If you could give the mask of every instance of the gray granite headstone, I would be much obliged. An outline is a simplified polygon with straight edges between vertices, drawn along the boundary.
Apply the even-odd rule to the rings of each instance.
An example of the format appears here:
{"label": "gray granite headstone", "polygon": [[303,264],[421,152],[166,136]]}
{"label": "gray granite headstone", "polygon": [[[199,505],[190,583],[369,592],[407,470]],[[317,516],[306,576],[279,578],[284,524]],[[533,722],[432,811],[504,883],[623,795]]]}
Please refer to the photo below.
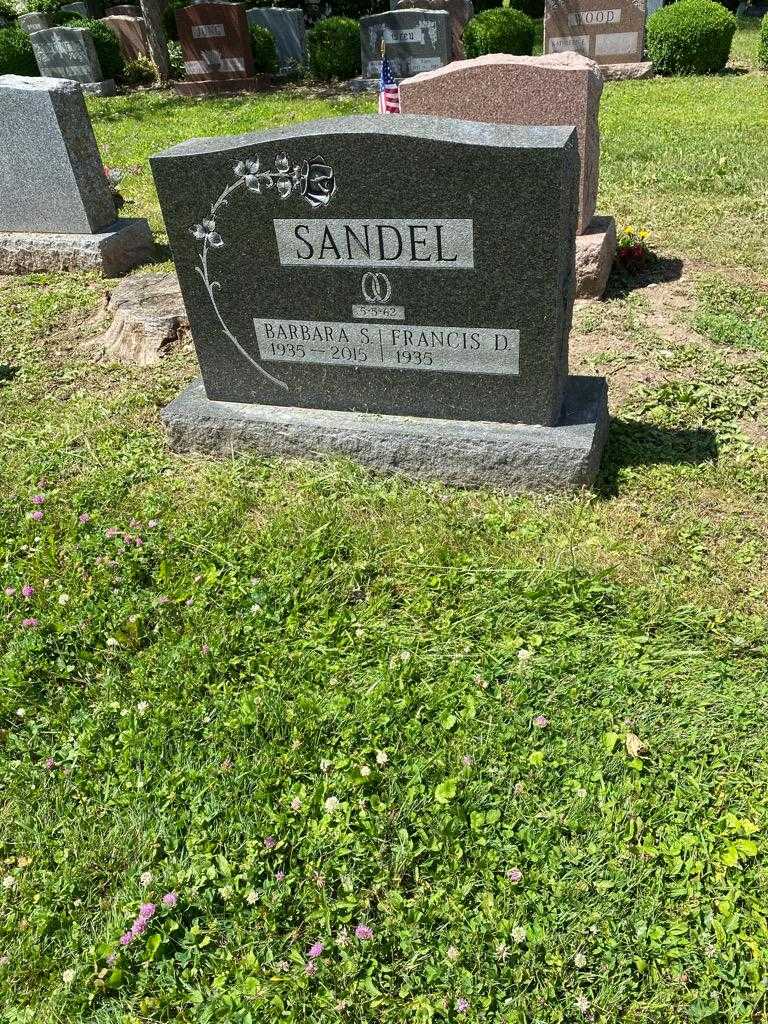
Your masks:
{"label": "gray granite headstone", "polygon": [[246,12],[249,25],[258,24],[271,32],[275,41],[279,67],[284,68],[306,64],[307,59],[306,48],[304,17],[302,9],[274,8],[252,8]]}
{"label": "gray granite headstone", "polygon": [[0,214],[0,231],[58,232],[71,234],[95,232],[115,221],[117,215],[106,181],[100,156],[80,88],[74,82],[40,77],[0,76]]}
{"label": "gray granite headstone", "polygon": [[415,8],[406,10],[389,11],[360,18],[362,78],[374,79],[379,77],[381,66],[381,45],[383,40],[386,48],[386,55],[395,77],[399,79],[435,69],[448,63],[451,59],[451,34],[449,14],[445,11]]}
{"label": "gray granite headstone", "polygon": [[208,398],[228,402],[512,423],[555,424],[561,415],[567,370],[567,349],[573,301],[574,244],[578,195],[578,152],[572,127],[521,127],[412,116],[360,116],[320,121],[238,137],[192,140],[152,157],[151,164]]}
{"label": "gray granite headstone", "polygon": [[30,36],[35,57],[42,76],[76,81],[82,84],[100,82],[104,78],[91,34],[87,29],[70,27],[57,27],[34,32]]}
{"label": "gray granite headstone", "polygon": [[96,4],[90,4],[81,0],[75,0],[75,2],[62,6],[61,11],[71,14],[74,14],[87,19],[97,17],[100,12]]}
{"label": "gray granite headstone", "polygon": [[32,12],[18,16],[18,23],[23,30],[29,34],[33,32],[49,28],[49,22],[47,17],[40,12]]}

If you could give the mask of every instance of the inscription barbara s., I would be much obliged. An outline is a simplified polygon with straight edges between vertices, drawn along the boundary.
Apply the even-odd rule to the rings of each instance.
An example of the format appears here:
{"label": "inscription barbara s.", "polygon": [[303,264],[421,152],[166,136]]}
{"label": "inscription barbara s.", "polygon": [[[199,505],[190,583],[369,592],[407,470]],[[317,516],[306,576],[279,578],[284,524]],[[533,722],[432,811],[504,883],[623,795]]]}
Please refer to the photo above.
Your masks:
{"label": "inscription barbara s.", "polygon": [[595,56],[619,56],[631,54],[638,50],[638,32],[626,32],[624,33],[610,33],[597,36],[595,42]]}
{"label": "inscription barbara s.", "polygon": [[268,361],[447,372],[517,375],[519,371],[519,331],[508,329],[331,322],[256,318],[254,324],[260,359]]}
{"label": "inscription barbara s.", "polygon": [[274,226],[280,262],[284,266],[403,267],[433,269],[474,269],[473,223],[468,219],[452,219],[438,220],[426,219],[400,219],[368,220],[356,219],[314,220],[274,219]]}

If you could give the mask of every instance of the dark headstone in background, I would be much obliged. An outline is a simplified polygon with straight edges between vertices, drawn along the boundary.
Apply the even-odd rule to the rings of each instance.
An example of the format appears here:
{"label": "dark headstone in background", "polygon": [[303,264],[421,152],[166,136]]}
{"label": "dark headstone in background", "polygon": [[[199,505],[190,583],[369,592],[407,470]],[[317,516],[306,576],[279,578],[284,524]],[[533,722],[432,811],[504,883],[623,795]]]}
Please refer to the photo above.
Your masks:
{"label": "dark headstone in background", "polygon": [[293,9],[273,7],[275,8],[265,8],[251,8],[246,12],[249,25],[258,24],[271,32],[275,41],[279,66],[284,69],[306,64],[307,60],[304,18],[303,11],[299,8]]}
{"label": "dark headstone in background", "polygon": [[448,13],[444,10],[438,11],[420,8],[413,8],[406,10],[389,11],[360,18],[362,79],[378,79],[381,67],[381,44],[383,39],[386,47],[386,55],[395,77],[399,79],[435,69],[448,63],[451,59],[451,33]]}
{"label": "dark headstone in background", "polygon": [[572,306],[578,167],[575,131],[569,127],[525,128],[422,117],[357,117],[326,120],[244,136],[186,142],[153,157],[151,163],[208,396],[221,401],[457,419],[556,424],[562,411]]}

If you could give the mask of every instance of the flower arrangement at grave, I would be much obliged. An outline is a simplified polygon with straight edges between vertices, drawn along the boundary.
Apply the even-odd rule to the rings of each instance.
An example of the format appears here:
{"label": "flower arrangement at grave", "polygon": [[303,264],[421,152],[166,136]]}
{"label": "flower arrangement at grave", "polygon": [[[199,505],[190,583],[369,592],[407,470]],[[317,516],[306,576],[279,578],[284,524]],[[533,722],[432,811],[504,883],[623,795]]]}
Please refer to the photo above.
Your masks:
{"label": "flower arrangement at grave", "polygon": [[647,243],[648,235],[647,231],[637,229],[631,225],[622,227],[618,235],[616,257],[620,265],[630,270],[638,270],[643,268],[647,263],[650,251]]}

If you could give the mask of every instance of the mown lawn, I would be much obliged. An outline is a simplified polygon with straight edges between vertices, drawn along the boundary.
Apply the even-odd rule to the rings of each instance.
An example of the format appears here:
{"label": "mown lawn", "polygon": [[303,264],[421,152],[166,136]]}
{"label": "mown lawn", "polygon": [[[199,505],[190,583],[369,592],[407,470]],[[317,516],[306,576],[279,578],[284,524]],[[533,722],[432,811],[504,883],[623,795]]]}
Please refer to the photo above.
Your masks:
{"label": "mown lawn", "polygon": [[[599,1022],[757,1024],[768,1017],[767,521],[768,475],[768,80],[748,71],[757,37],[744,29],[733,51],[744,74],[609,85],[604,94],[600,209],[649,229],[659,257],[644,279],[614,278],[608,301],[578,311],[571,365],[609,376],[613,419],[602,475],[593,494],[513,497],[373,478],[351,464],[181,458],[166,449],[157,412],[197,371],[187,349],[146,370],[92,362],[83,343],[97,331],[106,284],[86,274],[0,279],[0,984],[1,1024],[185,1022],[359,1024]],[[159,93],[89,103],[106,164],[127,169],[124,192],[161,232],[147,155],[181,139],[370,109],[372,102],[293,91],[242,101],[181,101]],[[157,906],[125,947],[119,942],[149,903]]]}

